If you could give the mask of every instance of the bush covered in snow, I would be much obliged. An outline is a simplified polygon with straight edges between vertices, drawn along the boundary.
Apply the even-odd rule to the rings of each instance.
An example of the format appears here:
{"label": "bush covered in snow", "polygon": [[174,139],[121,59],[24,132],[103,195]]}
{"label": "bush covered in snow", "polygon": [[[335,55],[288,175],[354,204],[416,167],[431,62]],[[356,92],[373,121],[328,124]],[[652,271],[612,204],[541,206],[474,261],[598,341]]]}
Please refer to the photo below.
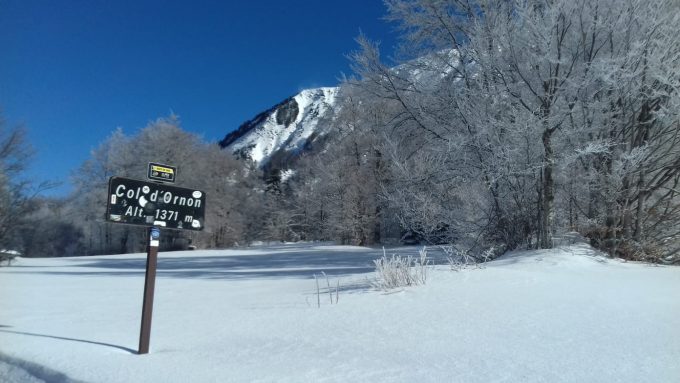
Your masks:
{"label": "bush covered in snow", "polygon": [[394,254],[388,258],[383,247],[383,256],[379,259],[374,260],[376,276],[376,279],[373,284],[380,289],[387,290],[395,288],[425,284],[427,279],[427,269],[430,262],[427,259],[427,252],[426,248],[420,249],[418,257],[408,256],[403,256]]}
{"label": "bush covered in snow", "polygon": [[470,253],[465,251],[461,251],[456,248],[452,246],[441,246],[442,250],[446,256],[447,261],[452,270],[459,271],[464,268],[471,265],[477,265],[477,261]]}
{"label": "bush covered in snow", "polygon": [[454,246],[450,245],[445,246],[440,246],[440,248],[445,255],[447,261],[452,270],[459,271],[469,266],[480,267],[480,265],[496,258],[503,253],[503,248],[501,247],[492,246],[485,249],[476,254],[472,253],[471,250],[460,250]]}

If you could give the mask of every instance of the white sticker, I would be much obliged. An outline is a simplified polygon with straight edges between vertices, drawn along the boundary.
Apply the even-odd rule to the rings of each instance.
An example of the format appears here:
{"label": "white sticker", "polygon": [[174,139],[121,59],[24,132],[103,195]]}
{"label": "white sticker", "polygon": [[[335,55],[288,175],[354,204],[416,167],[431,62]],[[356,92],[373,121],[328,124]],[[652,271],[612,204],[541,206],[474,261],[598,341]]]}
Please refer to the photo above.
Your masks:
{"label": "white sticker", "polygon": [[159,245],[159,241],[157,240],[151,240],[150,242],[150,246],[154,247],[158,247]]}
{"label": "white sticker", "polygon": [[192,194],[193,198],[201,198],[202,194],[202,192],[200,191],[194,191]]}
{"label": "white sticker", "polygon": [[144,196],[141,196],[139,199],[139,203],[141,207],[145,207],[145,206],[147,203],[148,202]]}
{"label": "white sticker", "polygon": [[192,223],[192,227],[196,228],[200,227],[200,223],[199,220],[193,220]]}
{"label": "white sticker", "polygon": [[150,190],[149,186],[145,185],[142,189],[143,193],[147,194],[147,192],[148,194]]}
{"label": "white sticker", "polygon": [[111,202],[112,206],[114,204],[116,204],[116,196],[117,195],[113,194],[111,196]]}

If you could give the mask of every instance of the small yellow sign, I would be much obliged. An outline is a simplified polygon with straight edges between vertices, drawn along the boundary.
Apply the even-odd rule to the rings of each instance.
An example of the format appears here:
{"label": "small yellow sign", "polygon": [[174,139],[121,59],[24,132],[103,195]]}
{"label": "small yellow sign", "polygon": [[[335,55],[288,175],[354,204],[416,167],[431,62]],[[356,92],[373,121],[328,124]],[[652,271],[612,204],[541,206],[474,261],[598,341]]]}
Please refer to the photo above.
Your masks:
{"label": "small yellow sign", "polygon": [[156,171],[162,173],[167,173],[174,174],[174,169],[169,168],[156,165],[152,165],[152,171]]}
{"label": "small yellow sign", "polygon": [[155,180],[163,182],[167,182],[174,183],[176,178],[177,168],[172,166],[162,164],[154,163],[149,163],[148,174],[148,179]]}

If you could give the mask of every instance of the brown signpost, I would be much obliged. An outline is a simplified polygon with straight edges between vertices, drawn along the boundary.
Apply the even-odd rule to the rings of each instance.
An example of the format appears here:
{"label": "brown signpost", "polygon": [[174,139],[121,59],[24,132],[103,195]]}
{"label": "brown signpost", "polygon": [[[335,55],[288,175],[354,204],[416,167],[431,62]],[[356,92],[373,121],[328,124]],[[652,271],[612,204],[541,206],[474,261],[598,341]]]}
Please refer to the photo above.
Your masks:
{"label": "brown signpost", "polygon": [[149,241],[147,247],[147,256],[142,314],[138,353],[139,354],[147,354],[149,351],[151,327],[156,272],[157,266],[157,259],[160,236],[160,229],[153,227],[149,229]]}
{"label": "brown signpost", "polygon": [[[204,229],[205,193],[199,190],[182,188],[157,182],[151,182],[118,177],[111,177],[109,181],[109,188],[106,220],[110,222],[133,225],[149,226],[148,235],[146,271],[138,354],[145,354],[149,352],[156,271],[161,231],[160,226],[167,229],[199,231]],[[148,178],[163,182],[174,182],[177,168],[168,165],[149,163]]]}

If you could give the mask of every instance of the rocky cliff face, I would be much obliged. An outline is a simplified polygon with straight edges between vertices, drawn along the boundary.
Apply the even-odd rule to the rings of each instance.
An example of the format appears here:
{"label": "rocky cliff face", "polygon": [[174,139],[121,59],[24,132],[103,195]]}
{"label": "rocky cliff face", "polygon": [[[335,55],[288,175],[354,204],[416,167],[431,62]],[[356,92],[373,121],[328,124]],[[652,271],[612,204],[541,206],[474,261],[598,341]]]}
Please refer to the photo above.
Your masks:
{"label": "rocky cliff face", "polygon": [[336,102],[338,91],[338,87],[328,87],[304,90],[298,94],[289,98],[242,124],[237,130],[230,133],[219,143],[223,149],[230,150],[240,157],[250,159],[263,168],[269,166],[272,158],[283,158],[297,153],[310,145],[312,141],[328,133],[329,125],[322,121],[331,121],[335,113]]}

